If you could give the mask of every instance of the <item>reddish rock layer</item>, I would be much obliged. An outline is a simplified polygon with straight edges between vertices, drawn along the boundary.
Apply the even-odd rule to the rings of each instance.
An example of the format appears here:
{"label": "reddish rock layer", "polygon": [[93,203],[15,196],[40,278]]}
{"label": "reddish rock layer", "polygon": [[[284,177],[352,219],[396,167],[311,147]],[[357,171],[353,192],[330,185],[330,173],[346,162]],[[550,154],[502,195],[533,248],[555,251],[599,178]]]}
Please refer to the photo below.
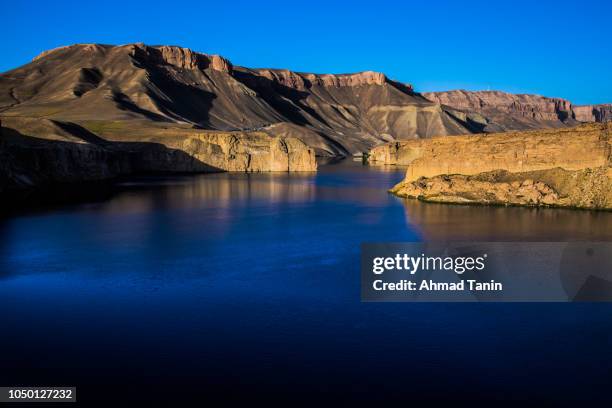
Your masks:
{"label": "reddish rock layer", "polygon": [[583,122],[605,122],[612,121],[612,104],[599,104],[601,105],[596,105],[574,106],[573,109],[575,116],[576,120]]}
{"label": "reddish rock layer", "polygon": [[560,98],[552,98],[535,95],[513,94],[497,91],[487,91],[473,92],[461,90],[454,90],[456,91],[424,93],[423,95],[428,99],[434,102],[454,107],[454,108],[478,111],[494,110],[531,119],[550,121],[564,120],[571,111],[572,106],[571,102]]}

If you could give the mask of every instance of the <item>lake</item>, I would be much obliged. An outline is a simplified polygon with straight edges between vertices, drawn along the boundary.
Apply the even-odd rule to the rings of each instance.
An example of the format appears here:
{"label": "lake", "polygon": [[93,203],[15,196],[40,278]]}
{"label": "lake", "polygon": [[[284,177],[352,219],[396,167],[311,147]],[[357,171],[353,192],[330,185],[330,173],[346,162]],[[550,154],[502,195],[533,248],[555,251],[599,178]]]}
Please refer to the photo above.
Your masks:
{"label": "lake", "polygon": [[131,178],[104,187],[77,200],[60,198],[53,204],[4,212],[0,226],[0,385],[76,385],[80,401],[154,400],[249,401],[263,396],[302,402],[340,398],[357,401],[392,399],[406,403],[434,399],[465,401],[475,398],[532,402],[552,398],[560,402],[608,399],[612,358],[612,304],[361,303],[359,287],[359,246],[361,242],[451,239],[476,240],[612,240],[612,213],[550,209],[454,206],[399,199],[385,191],[403,178],[402,168],[369,167],[347,161],[321,166],[317,174],[219,174]]}

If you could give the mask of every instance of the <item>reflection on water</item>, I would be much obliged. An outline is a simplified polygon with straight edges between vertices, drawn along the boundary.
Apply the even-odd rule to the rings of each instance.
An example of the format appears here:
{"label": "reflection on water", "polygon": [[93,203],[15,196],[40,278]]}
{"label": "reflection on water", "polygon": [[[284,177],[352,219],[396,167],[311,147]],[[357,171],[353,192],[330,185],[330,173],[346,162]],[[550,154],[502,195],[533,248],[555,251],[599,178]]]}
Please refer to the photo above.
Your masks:
{"label": "reflection on water", "polygon": [[[334,392],[344,396],[365,389],[372,397],[405,396],[407,383],[427,397],[444,389],[456,399],[475,389],[490,397],[538,398],[555,393],[562,399],[568,396],[558,390],[575,390],[594,395],[559,368],[569,366],[572,373],[585,373],[581,364],[597,356],[599,369],[590,369],[589,385],[606,381],[612,357],[607,351],[611,329],[607,305],[496,305],[367,304],[359,301],[359,249],[360,243],[444,238],[513,239],[609,239],[612,213],[432,205],[398,199],[385,191],[404,177],[400,168],[370,168],[352,162],[321,167],[317,174],[221,174],[130,179],[75,203],[11,213],[0,220],[0,384],[67,384],[79,386],[79,398],[104,384],[125,395],[149,395],[152,390],[167,390],[169,400],[192,391],[201,402],[212,396],[237,396],[236,383],[245,395],[279,393],[279,383],[291,397]],[[517,390],[514,381],[519,377],[531,386]],[[474,363],[489,375],[470,371]],[[533,361],[553,363],[540,366]],[[568,338],[559,342],[560,333]]]}
{"label": "reflection on water", "polygon": [[419,231],[424,240],[440,240],[449,239],[453,240],[528,241],[539,241],[612,240],[612,212],[605,212],[539,208],[450,205],[431,203],[423,203],[416,200],[404,199],[403,203],[405,207],[407,223]]}
{"label": "reflection on water", "polygon": [[121,183],[116,188],[121,192],[112,199],[101,204],[99,208],[100,212],[113,213],[146,212],[159,208],[197,211],[198,209],[223,208],[227,209],[244,206],[250,203],[304,203],[311,202],[315,199],[314,176],[309,174],[302,175],[298,174],[287,175],[281,174],[258,174],[254,175],[221,173],[217,174],[190,177],[144,178]]}
{"label": "reflection on water", "polygon": [[[269,174],[233,174],[225,173],[196,176],[141,177],[118,183],[110,194],[107,190],[100,199],[58,206],[53,210],[31,210],[5,218],[0,224],[0,276],[43,273],[58,271],[86,274],[119,274],[140,271],[141,276],[157,276],[169,269],[168,279],[220,269],[230,256],[238,267],[257,268],[268,273],[275,272],[289,261],[296,265],[300,259],[305,268],[314,261],[326,265],[346,260],[353,262],[363,240],[413,240],[418,238],[412,229],[406,227],[401,200],[387,194],[385,186],[393,185],[403,176],[399,170],[383,172],[349,162],[342,165],[323,166],[319,173]],[[197,271],[184,265],[198,265]]]}

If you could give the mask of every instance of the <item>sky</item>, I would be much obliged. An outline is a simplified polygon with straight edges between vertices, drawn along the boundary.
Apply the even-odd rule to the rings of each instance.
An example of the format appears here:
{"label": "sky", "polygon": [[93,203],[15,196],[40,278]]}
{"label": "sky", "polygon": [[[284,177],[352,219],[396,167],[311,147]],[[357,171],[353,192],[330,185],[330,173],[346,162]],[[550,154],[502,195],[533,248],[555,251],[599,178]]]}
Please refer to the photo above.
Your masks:
{"label": "sky", "polygon": [[420,92],[456,89],[481,90],[491,89],[517,93],[531,93],[566,98],[577,104],[612,102],[612,25],[612,1],[545,1],[449,1],[445,0],[413,1],[318,1],[170,1],[27,1],[0,0],[0,35],[0,73],[22,65],[44,50],[75,43],[123,44],[136,42],[184,46],[201,52],[223,55],[237,65],[252,67],[284,68],[302,72],[343,73],[371,70],[383,72],[390,78],[411,84]]}

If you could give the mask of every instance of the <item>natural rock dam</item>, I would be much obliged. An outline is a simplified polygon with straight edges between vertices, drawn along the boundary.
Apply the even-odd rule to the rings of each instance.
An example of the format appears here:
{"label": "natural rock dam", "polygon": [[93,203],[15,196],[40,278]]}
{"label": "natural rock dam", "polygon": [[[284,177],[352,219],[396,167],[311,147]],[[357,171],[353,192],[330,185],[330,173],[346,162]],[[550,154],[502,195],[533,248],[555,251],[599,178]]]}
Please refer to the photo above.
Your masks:
{"label": "natural rock dam", "polygon": [[[59,183],[105,180],[119,176],[144,173],[235,171],[239,172],[300,171],[316,171],[317,166],[314,151],[298,139],[291,137],[275,137],[262,132],[211,132],[188,128],[141,126],[130,131],[130,141],[118,141],[102,137],[77,124],[45,119],[6,117],[1,121],[0,146],[0,191],[49,185]],[[121,135],[122,129],[114,130]]]}
{"label": "natural rock dam", "polygon": [[435,138],[391,143],[373,149],[369,159],[372,163],[408,165],[405,179],[391,190],[396,195],[436,202],[476,204],[519,205],[542,205],[599,209],[612,209],[612,173],[611,162],[612,140],[612,126],[608,124],[585,124],[574,128],[493,134]]}

